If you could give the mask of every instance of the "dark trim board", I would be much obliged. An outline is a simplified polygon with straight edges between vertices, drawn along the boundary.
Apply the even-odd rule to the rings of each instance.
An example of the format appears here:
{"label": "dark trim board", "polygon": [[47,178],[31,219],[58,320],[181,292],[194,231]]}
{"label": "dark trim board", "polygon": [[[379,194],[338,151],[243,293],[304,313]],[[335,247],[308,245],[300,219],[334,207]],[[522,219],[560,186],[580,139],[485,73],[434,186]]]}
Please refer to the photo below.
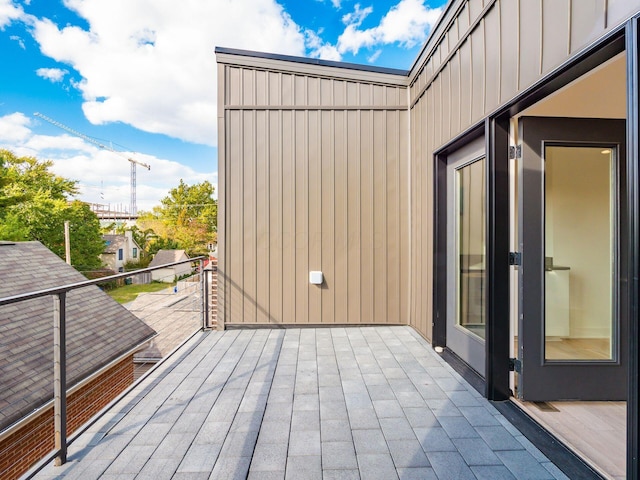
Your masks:
{"label": "dark trim board", "polygon": [[638,310],[639,306],[638,278],[640,270],[640,168],[638,164],[640,160],[640,94],[638,90],[640,86],[640,15],[626,22],[627,80],[627,167],[628,239],[627,246],[629,278],[628,295],[629,337],[628,345],[629,353],[628,376],[627,421],[627,479],[638,480],[640,476],[639,470],[640,442],[638,438],[640,431],[638,424],[639,418],[638,412],[640,392],[639,374],[640,330]]}
{"label": "dark trim board", "polygon": [[484,135],[485,122],[479,122],[471,127],[434,153],[434,185],[433,192],[434,198],[433,233],[434,237],[433,282],[433,314],[432,345],[443,347],[447,345],[446,341],[447,265],[447,190],[446,186],[448,155],[476,139]]}
{"label": "dark trim board", "polygon": [[509,117],[504,115],[498,119],[486,119],[486,150],[488,162],[486,171],[487,197],[487,216],[486,220],[487,244],[487,284],[490,286],[487,291],[487,323],[485,371],[486,375],[485,395],[490,400],[500,401],[509,399],[511,395],[509,387],[509,364],[511,335],[510,328],[510,277],[509,254],[510,218],[509,199]]}
{"label": "dark trim board", "polygon": [[286,61],[296,63],[331,67],[376,73],[395,75],[403,77],[407,77],[410,72],[406,70],[360,64],[317,59],[313,58],[270,53],[222,47],[215,47],[215,53],[273,60]]}

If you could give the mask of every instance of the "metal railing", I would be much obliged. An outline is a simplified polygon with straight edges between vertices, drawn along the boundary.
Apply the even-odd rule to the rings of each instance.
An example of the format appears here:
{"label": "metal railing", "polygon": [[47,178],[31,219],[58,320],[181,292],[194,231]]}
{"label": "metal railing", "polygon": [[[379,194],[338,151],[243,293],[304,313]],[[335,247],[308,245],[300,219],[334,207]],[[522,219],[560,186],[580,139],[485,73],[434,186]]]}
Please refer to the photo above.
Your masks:
{"label": "metal railing", "polygon": [[131,271],[97,279],[84,281],[31,292],[0,298],[0,306],[7,305],[47,296],[53,296],[54,370],[54,434],[55,442],[54,451],[48,456],[49,462],[52,457],[56,466],[66,463],[67,457],[67,390],[66,379],[67,375],[66,354],[67,347],[66,338],[66,296],[69,291],[133,276],[138,274],[189,263],[199,262],[201,302],[200,306],[203,330],[208,328],[208,301],[207,288],[208,280],[204,270],[204,261],[207,257],[202,256],[159,266]]}

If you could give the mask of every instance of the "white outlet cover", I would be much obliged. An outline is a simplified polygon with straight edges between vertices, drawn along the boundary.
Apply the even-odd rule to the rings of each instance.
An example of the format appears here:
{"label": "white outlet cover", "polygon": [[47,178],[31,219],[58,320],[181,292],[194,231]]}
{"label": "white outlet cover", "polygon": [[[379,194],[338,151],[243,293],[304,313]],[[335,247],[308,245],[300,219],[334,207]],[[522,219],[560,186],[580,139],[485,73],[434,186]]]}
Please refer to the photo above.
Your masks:
{"label": "white outlet cover", "polygon": [[320,271],[310,271],[309,274],[309,280],[310,284],[319,285],[323,284],[323,273]]}

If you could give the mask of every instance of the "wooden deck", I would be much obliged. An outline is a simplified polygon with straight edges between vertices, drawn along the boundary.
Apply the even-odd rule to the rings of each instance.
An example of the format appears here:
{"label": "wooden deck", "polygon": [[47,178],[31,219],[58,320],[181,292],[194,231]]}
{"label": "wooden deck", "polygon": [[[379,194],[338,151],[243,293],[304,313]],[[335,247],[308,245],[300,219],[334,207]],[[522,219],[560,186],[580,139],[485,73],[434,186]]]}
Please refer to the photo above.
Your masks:
{"label": "wooden deck", "polygon": [[212,331],[198,334],[147,376],[70,446],[68,462],[62,467],[47,466],[34,477],[38,479],[164,480],[245,479],[360,479],[364,480],[433,479],[447,480],[514,479],[567,480],[566,476],[486,400],[457,374],[411,327],[404,327],[321,328]]}
{"label": "wooden deck", "polygon": [[626,402],[545,402],[541,404],[530,402],[515,402],[533,418],[577,453],[606,478],[617,480],[622,480],[626,478]]}

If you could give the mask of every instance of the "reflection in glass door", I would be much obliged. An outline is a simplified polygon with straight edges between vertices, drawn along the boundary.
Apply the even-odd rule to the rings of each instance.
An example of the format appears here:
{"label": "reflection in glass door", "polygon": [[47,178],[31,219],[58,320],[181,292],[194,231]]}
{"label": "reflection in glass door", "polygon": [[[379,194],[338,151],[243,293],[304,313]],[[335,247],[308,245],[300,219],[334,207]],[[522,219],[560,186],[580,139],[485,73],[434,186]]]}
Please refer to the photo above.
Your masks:
{"label": "reflection in glass door", "polygon": [[486,166],[484,137],[479,137],[447,156],[446,187],[447,229],[447,250],[446,289],[447,293],[446,322],[446,346],[483,377],[485,373],[486,353],[485,337],[486,333],[486,218]]}
{"label": "reflection in glass door", "polygon": [[456,196],[458,200],[456,204],[456,257],[458,261],[456,270],[457,276],[457,285],[456,325],[481,338],[485,339],[485,295],[486,285],[485,262],[485,222],[485,159],[481,158],[456,170]]}
{"label": "reflection in glass door", "polygon": [[615,163],[612,149],[600,146],[574,146],[546,145],[544,149],[545,260],[544,264],[545,298],[545,360],[561,361],[582,360],[613,360],[612,344],[614,319],[615,251],[614,247],[615,223]]}

